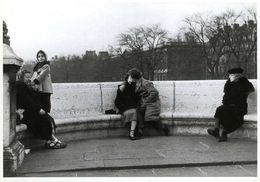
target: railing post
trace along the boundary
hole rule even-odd
[[[23,160],[24,156],[24,147],[16,138],[16,90],[15,88],[16,74],[24,61],[16,55],[10,46],[9,36],[6,35],[8,31],[5,22],[3,24],[4,31],[3,29],[3,90],[3,139],[4,173],[4,177],[11,176],[15,176],[17,169],[21,164]]]

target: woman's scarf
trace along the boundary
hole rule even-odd
[[[50,66],[50,61],[45,61],[41,62],[38,62],[33,69],[34,72],[41,68],[42,67],[46,64],[49,64]]]

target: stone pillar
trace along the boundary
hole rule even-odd
[[[16,90],[15,88],[16,74],[24,61],[16,55],[12,49],[7,43],[10,43],[9,38],[7,42],[4,39],[3,50],[3,107],[3,140],[4,172],[4,176],[15,176],[17,168],[21,165],[24,157],[24,147],[16,138]],[[8,32],[5,29],[4,32]]]

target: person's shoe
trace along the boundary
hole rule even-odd
[[[165,136],[169,136],[169,134],[170,130],[169,130],[168,126],[165,125],[163,128],[163,133],[164,131]]]
[[[45,145],[46,148],[49,149],[60,149],[68,147],[67,146],[67,144],[58,140],[56,141],[47,141]]]
[[[217,129],[208,129],[207,131],[209,135],[213,136],[218,139],[219,137],[219,130]]]
[[[143,138],[144,138],[144,136],[143,132],[137,131],[136,136],[136,137],[140,139]]]
[[[219,138],[218,142],[226,142],[227,140],[227,135],[224,131],[221,136]]]
[[[129,137],[130,140],[137,140],[142,138],[135,136],[134,130],[130,130]]]

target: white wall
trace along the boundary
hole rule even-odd
[[[196,80],[194,81],[155,81],[154,84],[159,91],[161,102],[161,111],[164,113],[172,112],[174,116],[190,115],[191,116],[204,117],[206,116],[213,117],[215,110],[221,103],[223,95],[223,88],[226,80]],[[53,84],[54,89],[54,93],[51,98],[52,102],[52,109],[51,113],[56,119],[67,118],[73,118],[89,116],[102,115],[106,109],[114,109],[114,101],[116,94],[117,87],[121,82],[104,82],[102,83],[59,83]],[[249,113],[256,113],[257,109],[257,91],[250,95],[248,100],[249,106]],[[255,89],[257,89],[257,80],[250,80],[254,85]]]

